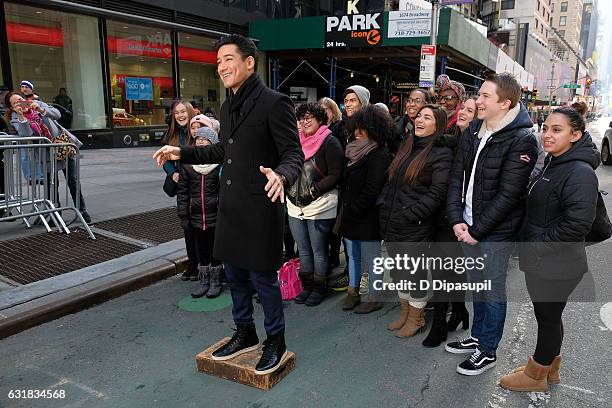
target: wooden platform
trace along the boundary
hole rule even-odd
[[[208,374],[254,387],[264,390],[269,390],[291,372],[295,367],[295,354],[289,351],[278,369],[270,374],[262,375],[254,374],[255,367],[261,356],[262,352],[261,346],[256,350],[240,355],[230,360],[220,361],[212,360],[211,353],[231,339],[226,337],[203,351],[196,356],[196,362],[198,371]]]

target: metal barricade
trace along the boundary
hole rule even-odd
[[[79,211],[81,198],[80,183],[80,159],[79,151],[76,145],[71,143],[52,143],[49,139],[42,137],[24,137],[12,136],[0,133],[0,156],[3,160],[3,185],[0,185],[0,222],[7,221],[21,220],[28,229],[34,224],[43,224],[49,233],[54,226],[60,232],[70,233],[68,226],[75,220],[79,221],[92,239],[96,238]],[[67,158],[59,161],[56,154],[61,147],[73,147],[77,154],[72,158]],[[60,200],[59,179],[59,172],[64,173],[66,184],[62,205]],[[62,212],[73,211],[76,217],[67,224],[61,216]],[[34,222],[30,221],[34,216]]]

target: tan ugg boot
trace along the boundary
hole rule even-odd
[[[548,376],[548,384],[560,384],[560,371],[561,355],[555,357],[551,364],[550,369]],[[520,366],[512,371],[512,373],[520,372],[525,370],[525,366]]]
[[[539,364],[530,356],[528,362],[524,370],[511,373],[504,376],[499,380],[499,385],[504,388],[513,391],[527,392],[538,391],[542,392],[548,390],[548,386],[547,377],[550,371],[551,366],[543,366]]]
[[[409,301],[400,298],[400,314],[398,318],[388,324],[388,330],[394,331],[400,329],[405,324],[408,317],[410,306]]]
[[[404,325],[396,332],[395,336],[401,338],[409,337],[414,336],[417,332],[422,331],[425,324],[425,318],[424,320],[425,311],[423,308],[419,309],[412,306],[410,306],[408,313],[408,317]]]
[[[359,288],[349,287],[347,291],[347,295],[345,298],[342,302],[342,309],[345,310],[350,310],[354,309],[358,304],[359,306],[360,301]]]

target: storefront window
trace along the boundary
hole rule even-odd
[[[108,21],[107,26],[111,93],[113,112],[112,122],[114,127],[137,126],[165,125],[165,118],[170,108],[174,97],[172,71],[172,49],[170,32],[152,28],[148,28],[127,23]]]
[[[13,79],[13,89],[18,90],[21,80],[31,81],[34,85],[34,92],[43,102],[52,103],[62,112],[61,124],[67,128],[80,129],[103,128],[107,126],[103,94],[98,22],[95,17],[85,16],[54,11],[9,3],[5,3],[9,49]]]
[[[179,33],[179,56],[180,90],[181,98],[189,100],[203,113],[210,109],[214,112],[215,117],[219,118],[220,106],[225,96],[225,91],[221,82],[216,73],[216,52],[214,48],[214,40],[204,37],[188,34]]]

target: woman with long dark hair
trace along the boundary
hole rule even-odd
[[[585,121],[580,111],[564,106],[552,112],[543,125],[542,144],[547,154],[542,172],[533,177],[528,188],[525,219],[520,233],[521,243],[519,247],[519,268],[525,272],[526,284],[533,306],[538,328],[535,352],[526,365],[501,378],[500,385],[504,388],[515,391],[546,391],[549,383],[559,383],[560,353],[564,335],[562,315],[570,295],[578,285],[588,270],[588,265],[585,247],[585,238],[591,230],[595,218],[598,198],[598,179],[594,171],[600,164],[599,154],[590,136],[585,130]]]
[[[191,135],[190,128],[190,122],[196,115],[191,103],[185,100],[175,101],[171,109],[170,124],[162,142],[167,145],[180,147],[181,146],[194,144],[194,140]],[[188,267],[181,277],[182,280],[188,280],[197,281],[199,274],[197,259],[197,251],[195,238],[190,228],[183,228],[189,262]],[[163,166],[164,171],[169,178],[178,186],[180,175],[180,163],[177,161],[166,161]]]
[[[436,217],[445,202],[448,182],[453,156],[452,150],[443,141],[446,125],[447,114],[437,105],[425,105],[418,113],[415,120],[414,134],[409,136],[396,155],[389,168],[388,187],[380,213],[380,221],[381,233],[387,247],[389,257],[402,256],[409,250],[409,255],[417,257],[427,253],[436,232],[437,224]],[[414,335],[425,325],[424,316],[424,308],[427,302],[427,292],[419,290],[399,292],[401,309],[399,318],[389,324],[388,329],[397,331],[396,337],[409,337]],[[417,282],[428,279],[426,268],[421,268],[412,275],[403,274],[394,269],[391,273],[394,281],[409,280]]]
[[[395,154],[399,149],[401,145],[409,136],[414,134],[414,121],[418,113],[425,105],[433,103],[432,95],[425,89],[417,88],[412,90],[405,100],[405,107],[404,114],[397,118],[395,124],[393,137],[389,144],[389,149],[392,154]]]

